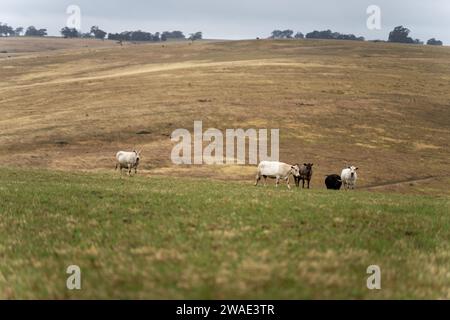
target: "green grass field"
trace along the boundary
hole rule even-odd
[[[151,298],[155,299],[174,298],[255,298],[286,299],[313,298],[450,298],[450,206],[448,197],[371,193],[358,190],[353,192],[317,190],[288,190],[283,186],[276,190],[273,184],[267,187],[253,187],[251,182],[221,182],[183,178],[141,177],[122,178],[110,172],[92,174],[37,170],[16,170],[2,168],[0,191],[0,298]],[[77,291],[66,290],[66,267],[72,264],[80,266],[82,273],[82,289]],[[380,265],[382,274],[382,290],[366,289],[366,268],[373,264]]]

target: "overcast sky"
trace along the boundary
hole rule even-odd
[[[450,0],[315,0],[311,1],[301,0],[162,0],[158,1],[148,0],[68,0],[0,0],[0,21],[16,27],[33,25],[39,28],[47,28],[50,35],[59,35],[58,31],[65,26],[68,16],[65,11],[69,5],[78,5],[81,10],[81,27],[83,32],[87,32],[93,24],[108,32],[116,32],[139,29],[151,32],[170,30],[181,30],[186,34],[197,31],[203,31],[205,38],[226,39],[245,39],[269,36],[273,29],[291,29],[305,33],[315,30],[331,29],[343,33],[353,33],[371,39],[387,39],[390,30],[397,25],[404,25],[412,31],[410,37],[426,40],[434,36],[450,45]],[[381,30],[369,30],[366,25],[367,15],[366,10],[369,5],[378,5],[381,10]]]

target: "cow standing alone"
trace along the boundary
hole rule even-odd
[[[263,176],[265,186],[266,184],[267,177],[276,179],[276,186],[278,187],[280,179],[286,180],[288,189],[290,189],[289,179],[291,174],[295,177],[299,176],[299,165],[291,165],[284,163],[276,161],[263,161],[258,165],[255,186],[257,186],[259,181]]]
[[[357,179],[357,175],[356,170],[357,172],[358,168],[354,166],[350,166],[342,170],[341,175],[341,179],[345,190],[351,189],[354,189],[356,184]]]
[[[121,175],[122,173],[122,169],[128,169],[128,174],[131,175],[131,170],[134,168],[136,175],[140,159],[140,154],[141,150],[137,151],[133,150],[132,152],[120,151],[116,154],[116,159],[117,161],[115,169],[119,168],[120,170]]]

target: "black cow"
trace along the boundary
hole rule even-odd
[[[310,186],[310,181],[312,177],[313,172],[312,168],[313,164],[311,163],[304,163],[300,168],[299,172],[299,176],[294,176],[295,183],[298,188],[300,185],[300,180],[302,180],[302,188],[306,187],[305,186],[305,179],[307,182],[307,187],[309,190]]]
[[[337,174],[332,174],[327,176],[326,177],[325,182],[327,189],[338,190],[341,188],[342,182],[341,177]]]

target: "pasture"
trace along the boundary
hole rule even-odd
[[[248,183],[211,181],[202,179],[147,177],[122,178],[106,173],[67,173],[60,171],[3,169],[0,188],[1,208],[0,231],[0,298],[155,298],[202,299],[259,298],[276,299],[323,298],[450,298],[448,268],[450,235],[449,202],[447,197],[437,197],[363,192],[341,192],[321,190],[295,190],[255,187]],[[82,289],[77,291],[66,290],[66,267],[72,264],[80,266],[82,273]],[[373,264],[380,265],[382,273],[382,290],[366,289],[366,268]]]

